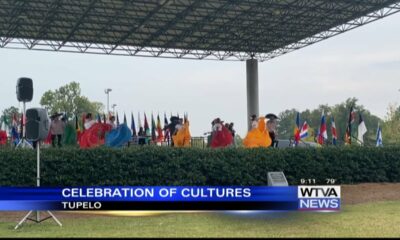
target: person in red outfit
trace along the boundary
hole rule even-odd
[[[223,147],[227,147],[233,143],[233,139],[232,134],[229,130],[229,129],[224,126],[222,121],[218,118],[216,118],[213,122],[213,130],[211,144],[210,146],[213,148]]]

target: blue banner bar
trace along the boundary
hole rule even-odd
[[[306,195],[299,197],[298,186],[280,187],[269,187],[265,186],[257,187],[229,186],[203,186],[199,187],[193,186],[112,186],[108,187],[100,186],[98,187],[66,187],[62,188],[30,187],[0,187],[0,211],[29,210],[140,210],[219,210],[223,211],[230,210],[276,210],[280,211],[297,210],[305,210],[309,208],[314,211],[320,209],[340,210],[340,197],[336,199],[306,199]],[[315,191],[323,191],[309,186],[310,190],[307,194],[315,194]],[[326,190],[326,194],[331,193]]]
[[[206,187],[180,186],[176,187],[166,186],[148,186],[138,187],[77,187],[55,188],[0,188],[0,201],[5,200],[27,200],[60,201],[158,201],[237,201],[297,201],[297,187],[211,187]]]

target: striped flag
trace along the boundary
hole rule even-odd
[[[324,145],[324,143],[327,138],[327,133],[325,117],[324,112],[323,110],[321,117],[321,123],[319,131],[318,139],[318,143],[322,145],[323,143]]]
[[[167,117],[165,112],[164,115],[164,130],[165,128],[164,133],[164,140],[170,139],[169,138],[169,129],[167,128],[168,124],[168,122]]]
[[[308,135],[308,125],[306,121],[305,121],[302,126],[300,133],[300,139],[306,138]]]
[[[382,130],[378,123],[377,133],[376,140],[376,146],[378,147],[382,147],[383,145],[382,134]]]
[[[337,145],[337,132],[335,123],[334,118],[332,115],[331,120],[331,125],[332,139],[332,143],[333,145]]]
[[[367,129],[364,121],[362,117],[361,113],[359,113],[359,117],[358,134],[358,140],[360,144],[363,144],[364,143],[363,138],[364,135],[367,131]]]
[[[294,130],[294,139],[295,145],[299,145],[298,144],[300,140],[300,114],[298,111],[296,117],[296,122]]]

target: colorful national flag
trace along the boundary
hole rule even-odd
[[[146,114],[144,112],[144,130],[147,137],[150,137],[151,135],[149,125],[148,123]]]
[[[162,141],[164,137],[163,134],[162,128],[161,125],[161,121],[158,113],[157,118],[157,141],[160,142]]]
[[[326,141],[327,137],[327,133],[325,117],[324,112],[323,110],[321,117],[321,122],[319,132],[318,139],[318,143],[322,145]]]
[[[360,144],[363,144],[364,143],[363,139],[363,135],[367,132],[367,129],[364,121],[360,112],[359,117],[358,134],[358,140]]]
[[[382,131],[381,127],[379,126],[379,122],[378,125],[377,132],[376,141],[376,145],[377,147],[381,147],[383,146]]]
[[[11,130],[11,135],[12,141],[15,143],[13,144],[17,144],[19,141],[20,137],[16,126],[13,126]]]
[[[133,113],[131,113],[131,124],[132,136],[136,137],[137,136],[135,124]]]
[[[303,123],[303,125],[300,132],[300,139],[306,138],[308,135],[308,125],[306,121]]]
[[[337,145],[337,132],[335,123],[334,118],[332,115],[331,120],[331,127],[332,139],[332,143],[333,145]]]
[[[157,139],[156,134],[156,126],[155,121],[153,116],[153,112],[151,115],[151,138],[154,143]]]
[[[300,141],[300,113],[298,112],[297,111],[296,120],[294,131],[294,141],[295,145],[299,145],[298,144]]]
[[[20,138],[18,131],[18,122],[16,113],[14,113],[12,119],[12,124],[11,135],[12,141],[15,143],[13,144],[17,144]]]
[[[164,133],[164,140],[168,140],[169,138],[169,130],[167,126],[169,125],[168,122],[167,117],[165,112],[164,115],[164,130],[165,128]]]
[[[345,137],[345,143],[347,144],[351,144],[352,130],[352,123],[354,122],[355,118],[355,113],[352,105],[350,109],[349,116],[346,130]]]

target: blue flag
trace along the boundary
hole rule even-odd
[[[383,146],[382,135],[382,130],[378,123],[377,133],[376,140],[376,145],[377,147],[381,147]]]

